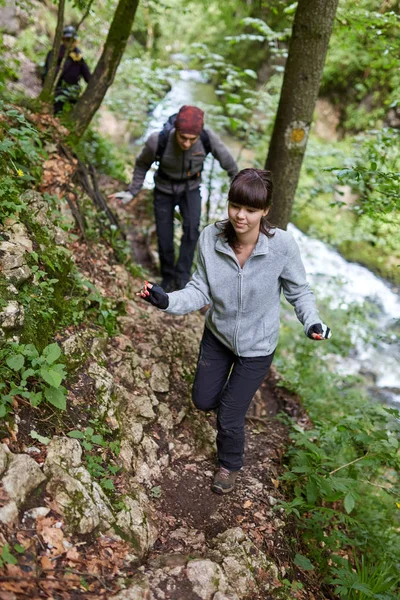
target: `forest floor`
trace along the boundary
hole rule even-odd
[[[279,590],[287,592],[285,597],[315,600],[325,598],[318,580],[312,573],[300,569],[294,563],[294,555],[302,550],[298,532],[278,503],[287,500],[280,478],[284,471],[284,456],[289,443],[289,429],[279,414],[286,413],[304,427],[310,425],[299,398],[279,385],[279,376],[273,368],[256,395],[247,417],[246,428],[246,464],[233,493],[223,497],[210,492],[215,466],[215,451],[197,453],[190,440],[195,436],[191,419],[176,420],[171,443],[157,421],[150,424],[146,433],[157,443],[159,463],[164,465],[159,471],[151,489],[153,517],[157,532],[156,542],[140,563],[126,561],[130,551],[129,543],[104,536],[71,534],[66,521],[43,484],[21,509],[19,523],[11,527],[1,526],[0,535],[3,542],[22,549],[16,560],[4,564],[0,571],[0,600],[86,598],[145,598],[149,596],[131,596],[123,591],[118,593],[138,572],[151,573],[160,568],[183,566],[188,557],[202,557],[217,534],[239,526],[255,546],[272,560],[277,567],[276,576],[269,580],[269,593],[256,591],[237,597],[258,600],[274,599]],[[33,445],[28,433],[33,429],[48,438],[82,427],[96,401],[93,382],[84,371],[66,383],[69,390],[69,409],[63,418],[49,408],[32,409],[27,402],[16,402],[16,426],[1,440],[14,453],[29,453],[41,467],[46,459],[47,446],[38,442]],[[168,331],[194,327],[197,333],[193,340],[193,358],[197,350],[205,315],[198,313],[192,317],[174,317],[156,312],[154,308],[131,296],[129,300],[135,315],[120,318],[120,332],[109,340],[108,347],[115,350],[129,340],[146,361],[149,332],[161,343]],[[146,270],[149,277],[157,277],[154,260],[154,226],[149,194],[144,193],[126,208],[110,203],[128,234],[134,260]],[[116,298],[121,291],[116,286],[115,261],[107,247],[85,242],[79,237],[68,244],[79,270],[105,295]],[[168,393],[157,392],[157,399],[168,404],[175,416],[190,396],[190,382],[175,372]],[[159,587],[152,597],[168,600],[198,600],[204,597],[189,588],[185,579],[168,592]],[[116,495],[129,486],[129,473],[123,471],[114,478]],[[118,188],[118,183],[104,176],[99,183],[106,194]],[[59,341],[84,329],[83,325],[58,334]],[[207,414],[199,416],[211,428],[215,429],[215,416]],[[126,273],[132,290],[140,288],[141,281]],[[175,441],[182,449],[171,454]],[[112,361],[107,354],[108,366]]]

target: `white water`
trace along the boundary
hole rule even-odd
[[[322,242],[305,235],[291,224],[289,228],[299,245],[304,263],[310,282],[320,298],[326,298],[332,308],[339,308],[344,310],[355,303],[363,306],[365,302],[371,303],[367,309],[369,314],[371,305],[375,307],[373,318],[373,334],[369,341],[365,339],[365,326],[355,324],[353,333],[353,347],[349,357],[343,358],[331,357],[336,363],[336,369],[343,374],[367,373],[373,381],[371,391],[374,396],[387,403],[400,404],[400,348],[392,331],[396,321],[400,319],[400,298],[387,283],[377,277],[367,269],[355,263],[348,262],[334,250]],[[210,90],[198,71],[185,70],[180,72],[180,78],[173,82],[171,90],[157,106],[153,113],[144,136],[137,142],[141,144],[153,132],[161,129],[164,122],[184,104],[195,104],[202,107],[202,101],[210,100]],[[220,216],[221,192],[221,186],[224,176],[219,164],[215,161],[212,197],[212,216]],[[207,182],[212,162],[208,157],[203,174],[203,182]],[[153,170],[147,174],[145,185],[149,189],[153,187]],[[207,199],[208,194],[205,183],[202,184],[203,201]],[[224,139],[230,146],[230,139]]]

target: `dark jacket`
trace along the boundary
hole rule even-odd
[[[66,84],[69,85],[78,85],[81,78],[88,82],[91,76],[89,68],[83,57],[83,56],[79,48],[74,48],[69,54],[64,65],[63,72],[58,84],[59,87]],[[42,80],[44,81],[49,68],[52,54],[50,50],[46,58]],[[66,49],[64,45],[61,45],[57,65],[57,73],[65,53]]]
[[[169,194],[178,194],[184,192],[187,184],[190,190],[198,188],[201,182],[201,176],[194,178],[191,177],[197,173],[201,173],[206,154],[203,144],[200,137],[191,148],[185,151],[180,148],[175,136],[175,127],[169,134],[167,145],[163,154],[160,165],[162,172],[167,175],[168,179],[163,178],[161,173],[157,171],[154,178],[156,188],[162,192]],[[146,174],[155,160],[157,151],[159,132],[155,132],[149,136],[143,149],[137,157],[132,181],[127,189],[136,197],[142,187]],[[228,174],[231,179],[237,174],[238,170],[237,164],[229,151],[217,135],[211,129],[206,128],[209,137],[212,155],[217,159],[221,166]]]

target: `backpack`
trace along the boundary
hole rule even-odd
[[[164,123],[163,128],[159,134],[155,160],[160,164],[168,142],[169,135],[175,124],[176,119],[178,112],[169,117],[167,121]],[[199,136],[204,148],[206,155],[211,152],[211,145],[209,136],[205,129],[203,128]]]

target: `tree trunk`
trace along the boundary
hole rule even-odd
[[[39,101],[46,103],[49,103],[52,99],[52,93],[53,85],[56,75],[57,63],[61,44],[64,24],[64,20],[65,0],[59,0],[57,22],[55,36],[49,68],[45,78],[43,88],[39,96]]]
[[[106,93],[108,88],[113,82],[116,71],[121,59],[127,43],[131,30],[139,0],[119,0],[102,53],[92,76],[85,91],[74,108],[71,118],[71,129],[78,138],[83,134],[100,105]]]
[[[270,222],[285,229],[289,222],[313,114],[318,93],[330,37],[332,31],[338,0],[299,0],[295,16],[279,104],[265,167],[273,172],[274,186],[274,201],[269,217]]]

